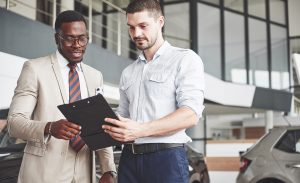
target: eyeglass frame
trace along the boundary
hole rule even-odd
[[[89,41],[89,37],[85,35],[81,35],[76,37],[72,36],[69,36],[67,37],[72,39],[70,40],[65,40],[68,38],[64,37],[66,36],[59,33],[56,33],[60,39],[62,39],[66,45],[67,46],[71,46],[75,44],[77,41],[80,46],[85,46],[87,45]],[[82,38],[83,37],[87,39],[86,44],[82,45],[80,42],[80,38]],[[70,41],[72,42],[69,42]]]

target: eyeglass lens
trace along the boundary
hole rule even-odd
[[[88,41],[88,37],[84,36],[74,37],[69,37],[71,36],[64,37],[60,35],[60,36],[64,41],[67,46],[71,46],[76,43],[76,40],[80,46],[84,46],[87,45]]]

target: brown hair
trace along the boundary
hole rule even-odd
[[[156,17],[163,16],[162,10],[160,4],[158,0],[133,0],[128,6],[127,5],[126,14],[131,14],[139,12],[146,10],[147,11],[152,15],[150,16]]]

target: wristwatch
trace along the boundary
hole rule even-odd
[[[105,173],[109,173],[113,178],[115,178],[117,177],[117,173],[114,171],[109,171]]]

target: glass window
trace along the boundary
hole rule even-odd
[[[224,7],[228,8],[242,12],[244,12],[244,0],[224,0]]]
[[[257,86],[269,88],[269,74],[268,69],[267,48],[267,43],[266,28],[266,24],[265,22],[249,18],[249,50],[250,62],[249,78],[250,84],[256,85]]]
[[[245,49],[244,44],[245,46],[244,33],[244,17],[235,13],[233,13],[225,11],[225,77],[226,81],[231,81],[237,83],[246,83],[247,81],[245,65]]]
[[[300,53],[300,37],[298,38],[296,38],[290,39],[290,45],[291,53]]]
[[[220,0],[199,0],[202,1],[210,3],[219,5],[220,4]]]
[[[221,78],[221,67],[220,34],[220,10],[221,9],[210,6],[199,3],[198,4],[198,52],[204,63],[205,68],[205,72],[210,74],[218,78]]]
[[[289,75],[288,64],[287,37],[287,32],[286,28],[280,27],[275,25],[271,25],[271,56],[272,60],[271,63],[272,69],[271,67],[272,73],[271,72],[272,81],[271,79],[272,84],[272,88],[277,89],[287,89],[289,86]]]
[[[300,152],[299,145],[300,135],[300,131],[298,130],[292,130],[294,131],[289,131],[283,136],[275,147],[276,148],[282,151],[290,153],[295,153],[295,152],[299,153]]]
[[[164,35],[166,40],[170,42],[173,46],[176,46],[184,48],[190,48],[190,33],[189,8],[189,4],[187,3],[182,3],[178,4],[164,5],[164,13],[166,18],[166,22],[164,28]]]
[[[265,1],[263,0],[250,0],[252,1],[247,1],[248,3],[248,13],[251,15],[263,18],[266,18],[266,8]]]
[[[270,0],[270,17],[271,21],[272,21],[284,24],[286,23],[285,20],[285,4],[283,0]]]
[[[122,1],[118,0],[109,0],[107,1],[117,6],[122,8],[126,8],[128,4],[129,4],[131,0],[120,0]],[[109,6],[108,5],[110,11],[111,10],[115,10],[115,9]],[[95,0],[93,1],[97,1],[99,0]]]

